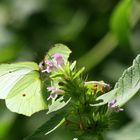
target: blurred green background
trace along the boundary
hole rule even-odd
[[[35,61],[39,63],[49,48],[56,43],[63,43],[68,46],[73,52],[70,59],[71,61],[77,59],[79,67],[84,66],[86,67],[86,72],[89,80],[103,80],[108,83],[113,87],[115,83],[121,75],[124,69],[128,67],[132,64],[132,61],[139,52],[140,54],[140,1],[138,0],[77,0],[78,1],[72,0],[0,0],[0,63],[20,61]],[[32,132],[44,122],[48,119],[44,111],[34,114],[31,118],[12,113],[6,109],[4,101],[0,100],[0,140],[21,140]],[[137,94],[125,107],[125,111],[121,113],[114,115],[115,121],[113,128],[106,134],[105,133],[106,140],[136,140],[140,139],[139,133],[140,131],[140,112],[139,108],[140,104],[140,98]],[[47,136],[43,136],[35,140],[72,140],[74,136],[65,129],[61,128]]]

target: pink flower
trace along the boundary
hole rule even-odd
[[[119,107],[118,105],[114,105],[117,103],[117,100],[113,100],[109,103],[108,104],[109,109],[114,110],[116,112],[124,111],[124,109]]]
[[[55,59],[53,60],[54,59],[50,60],[45,60],[45,62],[41,62],[39,65],[40,68],[42,72],[45,72],[50,73],[54,70],[60,69],[59,68],[59,66],[64,64],[64,61],[62,55],[58,53],[57,53],[55,54],[54,54],[53,58]]]
[[[54,63],[52,61],[48,60],[47,59],[46,64],[49,66],[54,66]]]
[[[51,87],[47,87],[47,90],[51,92],[49,98],[48,96],[48,100],[51,99],[55,99],[59,96],[57,95],[64,93],[64,91],[55,86],[49,86]]]
[[[58,93],[57,93],[59,89],[58,88],[54,86],[51,86],[46,89],[51,92],[51,93],[48,98],[47,100],[52,99],[56,99],[58,97]]]
[[[58,88],[54,86],[49,86],[51,87],[47,87],[47,90],[53,92],[53,93],[57,91],[58,89]]]
[[[56,68],[53,62],[49,60],[46,61],[47,66],[45,70],[41,72],[46,72],[50,73],[51,72]]]
[[[58,53],[56,53],[55,55],[54,53],[54,58],[56,61],[58,65],[63,65],[64,63],[64,61],[62,55]]]
[[[47,66],[46,71],[49,73],[53,71],[54,67]]]
[[[117,100],[112,100],[109,104],[110,107],[114,106],[113,105],[117,103]]]
[[[55,86],[54,86],[47,87],[47,90],[52,92],[50,93],[55,93],[60,94],[64,93],[64,91]]]

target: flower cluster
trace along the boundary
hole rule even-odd
[[[48,61],[48,59],[44,61],[45,64],[46,65],[42,67],[42,64],[40,64],[41,69],[42,68],[41,72],[43,73],[47,72],[48,73],[54,72],[53,71],[58,69],[62,66],[64,65],[64,60],[61,54],[57,53],[53,55],[51,60],[50,58]],[[63,93],[64,91],[60,89],[59,90],[59,86],[49,86],[48,88],[47,86],[47,90],[51,93],[50,94],[47,100],[51,100],[49,99],[55,100],[58,96],[59,95]]]
[[[44,61],[44,65],[45,65],[44,67],[42,61],[39,65],[41,69],[41,72],[44,73],[45,72],[50,73],[54,70],[55,70],[64,64],[64,60],[61,54],[57,53],[53,55],[52,59],[48,60],[48,59]]]
[[[124,111],[124,109],[119,107],[118,105],[114,105],[117,103],[117,100],[112,100],[112,101],[108,103],[108,105],[109,109],[114,111],[117,112]]]

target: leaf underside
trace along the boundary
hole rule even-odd
[[[116,99],[117,101],[117,103],[115,105],[121,106],[125,104],[127,102],[139,91],[140,87],[140,55],[138,55],[133,62],[133,65],[124,71],[122,75],[116,84],[113,91],[111,91],[97,98],[97,100],[103,100],[103,102],[99,104],[101,104],[101,105],[105,104],[110,101]]]

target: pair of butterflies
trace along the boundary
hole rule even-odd
[[[34,62],[16,62],[18,63],[8,64],[1,64],[0,67],[0,99],[5,99],[6,105],[12,112],[14,112],[28,116],[30,116],[36,112],[40,111],[41,110],[47,109],[47,100],[43,94],[47,94],[47,88],[46,86],[44,91],[43,83],[43,79],[39,78],[41,77],[41,72],[38,64]],[[55,44],[53,48],[49,50],[49,51],[45,57],[46,60],[48,56],[52,56],[56,53],[60,53],[63,57],[65,62],[66,63],[71,52],[65,45],[61,44]]]

